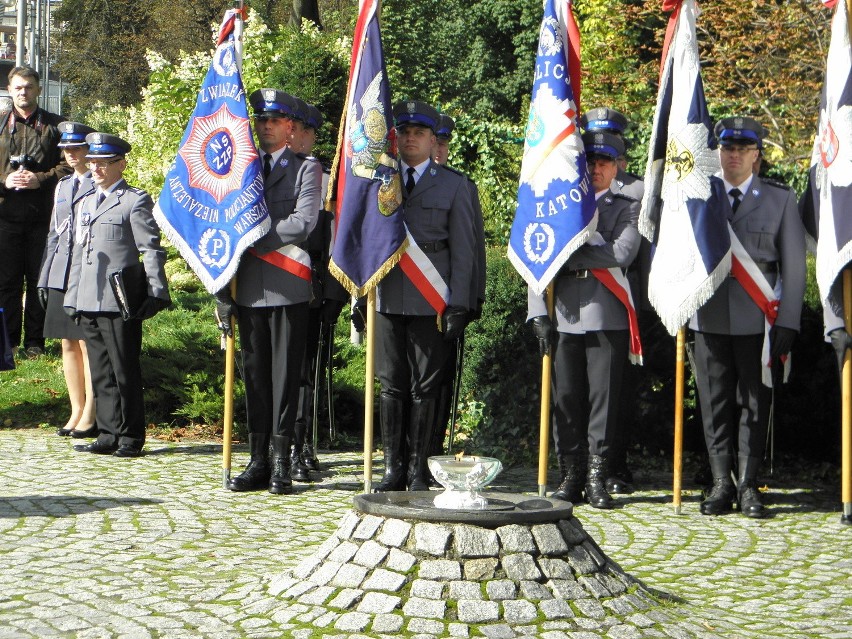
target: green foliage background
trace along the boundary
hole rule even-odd
[[[469,329],[459,446],[512,458],[531,456],[537,447],[539,370],[533,342],[525,327],[525,287],[505,258],[505,246],[512,221],[542,4],[541,0],[384,0],[382,15],[384,48],[394,99],[418,98],[430,101],[457,120],[457,129],[450,148],[450,163],[470,175],[479,184],[488,241],[488,298],[483,317]],[[175,154],[210,58],[210,36],[229,2],[175,0],[138,3],[119,16],[129,1],[65,0],[61,15],[71,47],[65,47],[61,67],[73,83],[65,113],[101,129],[122,135],[133,144],[128,181],[157,195]],[[698,32],[707,102],[715,118],[735,113],[756,116],[770,129],[767,154],[773,174],[801,190],[815,128],[830,16],[816,1],[702,0]],[[244,78],[247,91],[269,85],[283,88],[319,106],[326,119],[319,136],[317,155],[327,162],[333,157],[345,92],[356,1],[320,0],[324,31],[306,23],[298,30],[286,27],[286,2],[252,0],[244,38]],[[661,43],[667,19],[657,0],[575,0],[574,9],[582,37],[583,63],[581,109],[604,105],[620,109],[633,121],[628,154],[632,172],[643,174],[656,95]],[[146,324],[146,397],[153,422],[217,424],[221,414],[221,363],[211,304],[174,251],[167,269],[179,305]],[[786,405],[780,423],[807,418],[802,409],[835,383],[821,338],[819,302],[811,287],[798,348],[801,383],[787,393],[800,403]],[[665,364],[644,376],[631,419],[652,451],[669,446],[671,379]],[[344,319],[338,327],[336,369],[341,405],[337,415],[354,434],[361,427],[363,350],[349,343]],[[819,405],[817,432],[828,432],[835,422],[831,401]],[[174,364],[182,345],[192,344],[192,366]]]

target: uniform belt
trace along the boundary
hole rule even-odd
[[[755,261],[754,263],[762,273],[766,274],[769,273],[778,273],[778,261],[763,262],[759,262]],[[729,273],[729,277],[733,277],[733,273]]]
[[[425,253],[436,253],[447,248],[448,246],[448,242],[444,240],[437,240],[439,241],[427,242],[418,242],[417,246]]]
[[[577,270],[568,270],[567,275],[574,278],[583,279],[588,278],[591,272],[587,269],[579,269]]]

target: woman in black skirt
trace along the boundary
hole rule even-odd
[[[95,406],[87,353],[82,329],[65,314],[63,304],[72,252],[81,223],[75,214],[83,198],[94,191],[91,175],[87,170],[85,156],[89,148],[84,137],[94,129],[79,123],[68,121],[60,123],[61,139],[58,145],[63,151],[64,158],[75,172],[62,178],[56,188],[51,226],[47,239],[44,262],[39,281],[39,299],[46,310],[44,337],[61,339],[62,349],[63,369],[71,405],[71,415],[66,425],[57,431],[58,435],[79,438],[96,436]]]

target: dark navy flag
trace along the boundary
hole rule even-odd
[[[226,15],[212,62],[199,92],[195,108],[180,144],[178,154],[167,175],[154,214],[165,234],[175,245],[209,292],[213,293],[225,287],[235,274],[242,253],[267,233],[270,225],[264,194],[262,165],[252,136],[233,32],[235,10],[230,10]]]
[[[669,2],[667,6],[676,8],[665,43],[660,84],[645,176],[645,190],[639,224],[640,232],[654,244],[648,287],[648,297],[668,331],[674,335],[712,295],[731,270],[730,241],[727,218],[706,206],[711,194],[710,179],[720,168],[712,122],[707,109],[700,72],[695,26],[696,8],[694,0]]]
[[[836,2],[833,20],[820,112],[819,128],[815,141],[810,172],[810,187],[813,198],[813,227],[808,230],[817,234],[816,264],[817,282],[824,305],[831,305],[838,310],[843,300],[829,300],[831,287],[839,274],[852,259],[852,54],[849,37],[849,19],[846,2]]]
[[[542,19],[518,194],[518,204],[510,235],[508,257],[533,291],[540,295],[572,253],[584,244],[596,227],[597,220],[594,194],[588,177],[584,147],[577,125],[579,106],[579,35],[571,10],[571,2],[564,0],[546,0]]]
[[[354,36],[344,125],[337,163],[337,208],[335,240],[329,270],[352,295],[363,295],[374,287],[399,261],[407,247],[406,234],[401,211],[402,195],[396,152],[389,88],[384,60],[379,23],[379,0],[362,0]]]

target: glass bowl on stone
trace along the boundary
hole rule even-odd
[[[436,508],[482,510],[487,507],[488,502],[479,492],[502,471],[502,463],[497,458],[473,456],[449,455],[447,456],[432,456],[428,458],[428,465],[432,474],[445,490],[434,498],[433,503]]]

